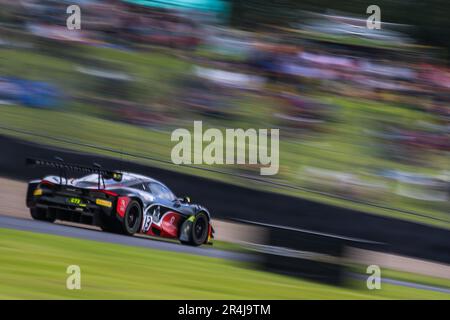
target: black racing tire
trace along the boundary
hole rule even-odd
[[[127,235],[132,235],[138,232],[142,224],[143,214],[141,206],[137,200],[131,200],[128,205],[123,219],[122,225],[123,233]]]
[[[138,232],[142,222],[142,216],[143,216],[141,207],[138,201],[132,199],[128,205],[122,222],[115,217],[101,216],[101,222],[100,227],[103,231],[111,233],[128,235],[132,235]]]
[[[32,218],[36,220],[50,222],[54,222],[56,218],[48,217],[47,213],[47,209],[34,207],[35,208],[30,208],[30,213]]]
[[[205,243],[207,239],[208,236],[209,222],[207,215],[202,212],[196,215],[191,227],[190,232],[190,240],[188,241],[179,241],[183,244],[193,246],[199,246]]]

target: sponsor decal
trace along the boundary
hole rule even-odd
[[[82,203],[81,199],[77,198],[70,198],[67,200],[69,204],[74,205],[81,207],[86,207],[86,204]]]
[[[112,207],[112,202],[110,201],[105,200],[101,199],[96,199],[96,204],[102,206],[108,207]]]
[[[142,227],[142,232],[147,233],[151,226],[152,222],[152,214],[148,212],[150,211],[148,210],[146,210],[144,215],[144,219]]]
[[[69,203],[78,205],[81,204],[81,199],[77,198],[70,198],[69,201]]]
[[[126,210],[127,207],[130,200],[128,197],[119,197],[118,200],[117,209],[117,213],[120,215],[118,216],[124,217]]]

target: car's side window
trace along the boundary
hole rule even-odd
[[[155,196],[159,198],[163,197],[162,196],[162,191],[159,185],[155,183],[150,183],[147,185],[147,189]]]
[[[172,201],[176,199],[175,195],[167,188],[163,186],[161,186],[162,189],[164,194],[164,198],[167,200]]]
[[[150,192],[159,198],[171,201],[175,199],[175,197],[171,191],[165,187],[158,183],[150,183],[148,186],[150,190]]]
[[[138,184],[133,185],[130,187],[136,189],[140,190],[147,191],[147,190],[146,186],[142,183],[140,183]]]

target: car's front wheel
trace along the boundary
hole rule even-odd
[[[196,215],[190,227],[188,237],[189,235],[189,240],[185,241],[181,240],[180,242],[183,244],[195,246],[199,246],[206,242],[208,235],[209,224],[208,217],[203,212]]]
[[[55,220],[55,218],[49,217],[47,214],[47,209],[43,208],[38,208],[34,207],[36,208],[30,208],[30,213],[33,219],[41,221],[54,222]]]

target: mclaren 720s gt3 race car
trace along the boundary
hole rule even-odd
[[[162,183],[152,178],[137,174],[107,170],[96,164],[92,167],[66,163],[60,159],[56,161],[33,159],[27,159],[27,165],[50,167],[59,170],[59,176],[49,176],[29,182],[26,201],[32,217],[37,220],[52,222],[56,219],[99,226],[104,231],[131,235],[138,233],[167,238],[178,239],[181,243],[196,246],[204,244],[211,244],[214,232],[209,211],[201,205],[191,203],[189,197],[177,198],[169,188]],[[68,178],[68,171],[83,173],[81,178]]]

